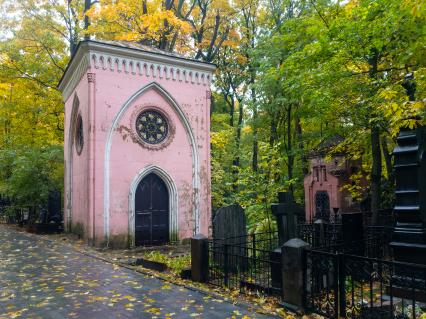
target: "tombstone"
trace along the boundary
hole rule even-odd
[[[286,192],[280,192],[278,195],[279,203],[275,203],[271,205],[272,213],[276,219],[278,228],[279,246],[281,246],[286,242],[291,239],[297,237],[297,225],[299,217],[304,214],[303,208],[295,202],[291,194]]]
[[[47,207],[47,223],[53,222],[56,223],[61,223],[62,219],[61,208],[62,207],[61,200],[61,192],[57,190],[56,190],[49,191],[49,193]]]
[[[223,245],[231,245],[225,250],[228,255],[226,259],[229,271],[236,271],[245,267],[247,263],[247,249],[246,249],[248,237],[247,236],[245,211],[239,204],[232,205],[220,208],[214,215],[213,224],[213,237],[215,245],[214,250],[219,253],[214,255],[214,259],[218,262],[224,262],[225,258],[221,256],[225,251]]]
[[[396,187],[395,191],[396,199],[394,208],[394,212],[396,219],[396,224],[394,229],[393,240],[390,244],[392,248],[395,260],[399,261],[426,265],[426,182],[426,127],[420,127],[415,130],[401,130],[397,139],[397,145],[393,152]]]
[[[349,248],[351,254],[360,255],[364,255],[363,227],[363,217],[362,213],[341,213],[342,225],[342,229],[343,243],[345,248]]]
[[[426,178],[426,158],[425,154],[426,148],[426,127],[420,127],[415,130],[411,130],[405,129],[401,130],[397,138],[397,145],[393,152],[394,158],[395,182],[396,182],[395,193],[395,200],[394,213],[396,221],[394,229],[392,241],[390,244],[393,252],[393,256],[396,261],[426,265]],[[386,287],[387,291],[392,291],[393,296],[404,298],[411,298],[413,293],[412,289],[400,284],[406,282],[406,270],[398,268],[394,270],[392,278],[395,283],[392,287]],[[419,274],[416,279],[419,286],[425,284],[426,280],[425,275]],[[416,295],[416,300],[424,302],[426,301],[425,295],[420,293]]]
[[[227,238],[232,238],[245,236],[247,235],[246,224],[246,219],[244,209],[238,204],[232,205],[220,208],[215,214],[213,221],[213,238],[221,240]],[[230,241],[226,243],[234,243]]]

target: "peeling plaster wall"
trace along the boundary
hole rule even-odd
[[[72,183],[70,188],[68,181],[69,176],[65,172],[65,197],[64,222],[68,230],[83,235],[86,239],[90,232],[88,225],[88,197],[89,155],[89,143],[88,139],[90,127],[89,118],[88,99],[87,78],[85,73],[71,97],[65,102],[65,124],[64,147],[64,156],[66,165],[66,169],[71,169],[71,179]],[[81,114],[83,122],[84,145],[81,154],[78,156],[75,146],[74,138],[75,120],[78,114]],[[73,113],[74,103],[76,96],[79,101],[78,108],[77,106]],[[71,208],[71,218],[68,217],[68,212]]]
[[[189,137],[180,119],[169,103],[153,89],[151,89],[134,100],[121,119],[117,130],[113,133],[110,156],[110,231],[111,239],[128,231],[129,191],[131,183],[140,170],[151,164],[155,164],[166,171],[171,177],[176,185],[178,191],[179,237],[181,239],[192,236],[194,227],[193,210],[192,164],[192,154]],[[200,232],[207,235],[210,219],[210,176],[209,117],[209,106],[207,94],[208,87],[164,79],[143,77],[136,77],[131,74],[113,72],[99,69],[96,72],[96,84],[97,132],[96,150],[99,155],[96,162],[96,201],[97,213],[96,220],[102,221],[103,199],[103,157],[108,131],[114,118],[129,97],[146,85],[154,81],[163,87],[176,100],[188,119],[195,135],[197,143],[200,166]],[[149,106],[156,107],[168,114],[176,130],[172,142],[162,150],[149,150],[144,148],[132,139],[131,132],[133,127],[132,115],[143,107]],[[95,233],[102,233],[103,223],[99,222]]]
[[[148,84],[155,82],[165,90],[179,106],[191,126],[196,143],[198,157],[199,177],[199,232],[208,236],[211,218],[210,153],[210,93],[209,86],[189,80],[177,78],[141,75],[109,68],[95,68],[92,60],[90,67],[80,80],[65,104],[66,121],[65,128],[65,153],[66,165],[69,166],[68,149],[72,107],[74,94],[78,93],[84,124],[85,142],[82,154],[78,157],[73,145],[72,166],[72,224],[82,225],[86,235],[92,239],[95,232],[95,245],[100,246],[107,244],[114,247],[124,247],[132,243],[129,237],[129,194],[132,182],[139,173],[147,166],[154,165],[162,169],[169,175],[176,187],[178,200],[178,236],[181,240],[192,236],[195,228],[194,211],[194,202],[197,197],[193,185],[195,179],[194,174],[193,147],[185,126],[170,102],[155,89],[151,88],[133,100],[123,114],[111,136],[111,144],[108,170],[105,166],[105,157],[108,135],[116,116],[132,95]],[[141,146],[133,137],[134,119],[141,108],[151,106],[157,108],[167,114],[174,128],[173,138],[167,146],[157,150],[150,150]],[[106,242],[104,211],[105,196],[108,196],[109,210],[109,243]],[[93,92],[91,94],[86,73],[94,73]],[[109,177],[109,192],[105,195],[105,173],[107,169]],[[95,107],[93,117],[89,126],[90,107]],[[89,151],[93,146],[94,154],[90,155]],[[94,173],[89,172],[92,167]]]

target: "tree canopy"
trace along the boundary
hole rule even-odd
[[[20,203],[39,202],[46,197],[46,188],[62,188],[62,160],[59,156],[63,138],[63,106],[56,86],[79,40],[89,36],[97,39],[134,41],[218,64],[213,85],[212,122],[212,196],[214,208],[237,202],[247,209],[251,230],[273,228],[269,211],[278,191],[291,191],[299,202],[303,203],[303,179],[308,170],[307,155],[319,142],[338,133],[346,139],[336,149],[344,147],[350,157],[363,159],[363,174],[370,181],[368,190],[357,187],[361,174],[352,176],[354,183],[350,190],[356,195],[370,196],[373,211],[391,204],[393,181],[391,152],[399,129],[424,124],[426,89],[426,50],[424,46],[426,31],[426,3],[414,0],[351,0],[347,1],[315,0],[117,0],[71,0],[27,0],[21,1],[1,0],[0,67],[0,192],[16,198]],[[407,95],[407,83],[415,86],[414,96]],[[41,184],[31,183],[36,177]]]

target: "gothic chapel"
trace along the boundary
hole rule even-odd
[[[162,244],[187,238],[196,233],[208,235],[211,217],[210,156],[210,86],[214,65],[185,58],[179,55],[134,43],[119,41],[97,41],[87,40],[80,43],[59,84],[65,104],[65,179],[64,220],[66,229],[79,234],[96,246],[121,247]]]

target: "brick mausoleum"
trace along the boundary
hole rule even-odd
[[[357,160],[347,159],[345,152],[334,153],[331,159],[327,159],[328,152],[335,146],[344,141],[341,136],[337,135],[331,138],[326,140],[319,144],[309,157],[309,163],[310,165],[309,172],[304,179],[305,203],[305,217],[307,221],[320,218],[328,220],[333,212],[344,212],[352,209],[356,204],[348,191],[341,188],[351,182],[350,176],[361,170],[361,160]]]
[[[80,234],[97,246],[125,247],[142,245],[161,244],[190,237],[195,233],[208,234],[211,217],[210,184],[210,142],[209,137],[210,115],[210,84],[214,65],[185,58],[178,55],[133,43],[117,41],[103,42],[87,40],[80,43],[59,84],[65,103],[65,203],[64,216],[66,229]]]

